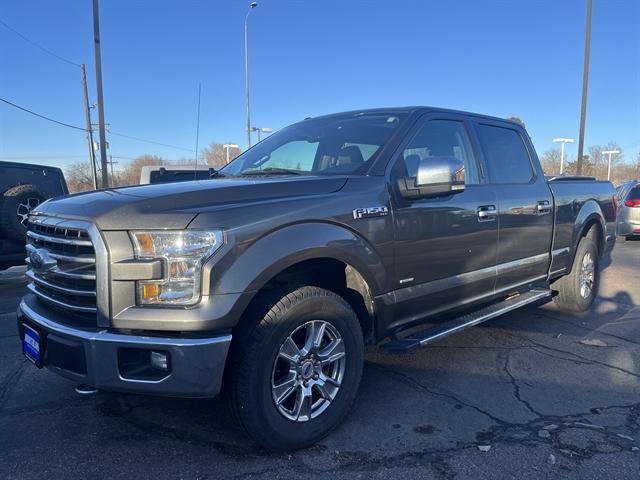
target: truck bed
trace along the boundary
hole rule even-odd
[[[604,249],[611,248],[615,239],[616,218],[615,189],[609,181],[598,181],[591,177],[550,177],[548,183],[554,198],[555,213],[554,231],[552,247],[552,263],[551,270],[552,278],[569,270],[573,259],[575,247],[578,243],[577,237],[581,232],[578,227],[590,221],[601,223],[598,217],[601,213],[605,220],[605,225],[600,225],[603,229]]]

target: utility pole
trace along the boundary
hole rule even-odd
[[[250,110],[250,99],[249,76],[248,51],[248,19],[251,11],[259,5],[255,1],[250,4],[250,7],[245,17],[244,26],[244,49],[245,71],[245,84],[246,106],[246,127],[248,148],[251,148],[251,133]]]
[[[583,161],[584,139],[586,114],[587,100],[588,80],[590,51],[591,29],[592,5],[592,0],[587,0],[586,34],[585,41],[585,50],[583,76],[582,95],[580,125],[578,150],[577,167],[577,175],[582,175],[583,169]]]
[[[99,0],[93,0],[93,18],[94,40],[94,46],[97,92],[97,99],[99,120],[99,144],[101,161],[102,179],[102,188],[108,188],[109,184],[106,149],[107,142],[105,132],[104,109],[102,78],[101,56],[100,43],[99,16]]]
[[[564,154],[565,148],[565,144],[568,143],[573,143],[575,139],[569,138],[554,138],[553,141],[555,143],[561,143],[561,149],[560,170],[560,175],[564,174],[563,173]]]
[[[109,159],[108,163],[110,167],[111,179],[112,183],[113,182],[114,176],[114,172],[113,165],[118,163],[118,162],[113,160],[113,156],[111,155],[109,155]]]
[[[95,153],[94,147],[93,132],[91,122],[90,108],[89,103],[87,86],[85,65],[84,62],[81,66],[84,105],[86,124],[88,145],[89,149],[89,157],[91,165],[91,171],[94,188],[94,190],[98,188],[98,181],[97,177]]]
[[[620,150],[608,150],[606,151],[602,151],[602,154],[607,155],[608,155],[608,169],[607,180],[610,180],[611,172],[611,165],[612,155],[620,153]]]

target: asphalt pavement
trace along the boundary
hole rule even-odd
[[[513,478],[638,479],[640,471],[640,242],[620,241],[603,273],[600,299],[591,311],[583,315],[564,315],[549,305],[517,311],[406,355],[387,355],[375,348],[368,348],[361,388],[353,411],[342,426],[314,447],[290,454],[268,454],[251,445],[233,424],[221,400],[189,400],[106,393],[85,397],[75,394],[73,384],[45,370],[39,370],[22,357],[15,324],[15,309],[25,289],[22,275],[0,276],[0,478],[179,478],[192,479],[247,478],[403,478]]]

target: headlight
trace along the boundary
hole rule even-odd
[[[223,235],[221,230],[203,231],[192,230],[176,231],[149,231],[131,232],[137,258],[145,259],[158,258],[164,260],[164,276],[163,280],[137,281],[138,303],[142,305],[162,304],[177,305],[192,305],[200,301],[202,263],[223,245]]]

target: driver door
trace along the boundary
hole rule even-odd
[[[421,121],[402,148],[391,170],[390,187],[395,192],[393,209],[395,233],[396,311],[394,327],[457,307],[493,294],[496,278],[495,268],[497,256],[498,234],[497,198],[494,189],[483,176],[472,135],[473,130],[464,118],[453,115],[429,115]],[[421,161],[428,161],[430,157],[455,157],[463,162],[465,167],[465,190],[436,197],[408,200],[400,196],[395,186],[402,177],[415,177]]]

